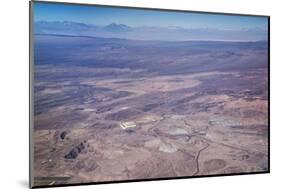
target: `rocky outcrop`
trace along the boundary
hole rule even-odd
[[[71,150],[68,154],[63,157],[66,159],[76,159],[78,156],[82,151],[85,147],[84,143],[82,141],[80,144],[71,149]]]
[[[68,132],[64,131],[60,133],[60,137],[63,141],[65,138],[67,133]]]

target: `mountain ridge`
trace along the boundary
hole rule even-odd
[[[109,38],[118,38],[138,40],[154,40],[177,41],[196,40],[211,41],[254,41],[267,40],[268,36],[267,32],[259,29],[243,30],[225,30],[225,28],[190,28],[174,27],[146,26],[142,26],[134,27],[123,24],[113,22],[107,25],[102,25],[87,24],[79,22],[67,21],[36,21],[34,27],[35,33],[46,34],[61,34],[66,35],[89,36]]]

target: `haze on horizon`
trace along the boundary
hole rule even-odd
[[[186,12],[179,12],[152,10],[99,6],[91,6],[36,2],[34,4],[34,12],[35,32],[42,34],[58,34],[83,35],[99,37],[112,37],[130,39],[153,40],[163,40],[174,41],[195,40],[222,41],[256,41],[267,40],[268,34],[268,18],[260,16],[249,16],[227,15]],[[82,24],[86,27],[81,28]],[[69,24],[67,27],[65,23]]]

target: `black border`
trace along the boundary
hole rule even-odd
[[[168,9],[156,8],[134,7],[129,6],[109,5],[94,4],[84,3],[76,3],[62,2],[50,1],[30,0],[29,3],[29,188],[43,188],[66,187],[72,186],[95,185],[103,184],[122,183],[141,182],[146,181],[150,181],[173,180],[178,179],[201,178],[217,177],[232,176],[246,175],[269,174],[270,172],[270,16],[266,15],[243,14],[235,13],[214,12],[200,11],[182,10]],[[188,13],[196,13],[211,14],[220,15],[239,16],[262,17],[268,17],[268,40],[267,38],[268,44],[268,170],[265,171],[255,172],[233,173],[225,174],[201,175],[191,176],[171,177],[159,178],[137,179],[129,180],[105,181],[99,182],[74,183],[68,184],[44,185],[38,186],[33,186],[33,178],[31,178],[31,172],[33,168],[33,165],[31,161],[31,150],[32,152],[31,145],[31,130],[32,132],[31,123],[31,110],[32,95],[31,93],[33,90],[33,86],[31,86],[32,74],[31,74],[33,62],[32,55],[33,57],[33,49],[31,49],[33,40],[32,41],[33,35],[32,31],[33,27],[33,19],[32,4],[38,2],[36,3],[56,4],[73,5],[86,6],[90,6],[109,7],[113,8],[136,9],[145,10],[168,11]]]

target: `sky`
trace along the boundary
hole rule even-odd
[[[81,5],[54,3],[34,2],[34,22],[47,21],[51,22],[58,21],[62,22],[67,21],[76,22],[101,26],[105,26],[111,24],[111,23],[124,24],[131,27],[159,27],[166,28],[175,27],[191,29],[201,29],[197,31],[195,30],[189,31],[195,33],[193,34],[189,33],[189,36],[185,36],[185,34],[178,31],[172,33],[175,39],[181,39],[188,40],[194,38],[207,40],[211,39],[220,40],[267,40],[267,17],[255,16],[226,15],[220,14],[212,14],[188,12],[168,11],[164,11],[145,9],[139,9],[115,7]],[[131,38],[145,36],[144,39],[163,39],[172,34],[161,30],[163,37],[150,37],[155,31],[143,34],[139,31],[135,31],[135,33],[130,32],[127,36],[112,34],[112,37],[126,37]],[[206,30],[206,36],[202,37],[202,34],[198,37],[197,33],[202,31],[202,29]],[[207,30],[213,30],[211,37],[207,37],[209,34]],[[110,33],[106,36],[110,37]],[[217,34],[213,34],[217,31]]]
[[[249,29],[254,28],[267,29],[267,17],[236,16],[230,15],[206,14],[185,12],[173,12],[152,10],[134,9],[105,7],[62,4],[47,3],[35,2],[34,17],[35,21],[67,21],[80,22],[88,24],[103,25],[107,25],[114,22],[116,23],[123,24],[134,27],[139,26],[146,26],[167,27],[174,26],[188,28],[213,28],[222,27],[226,29]]]

